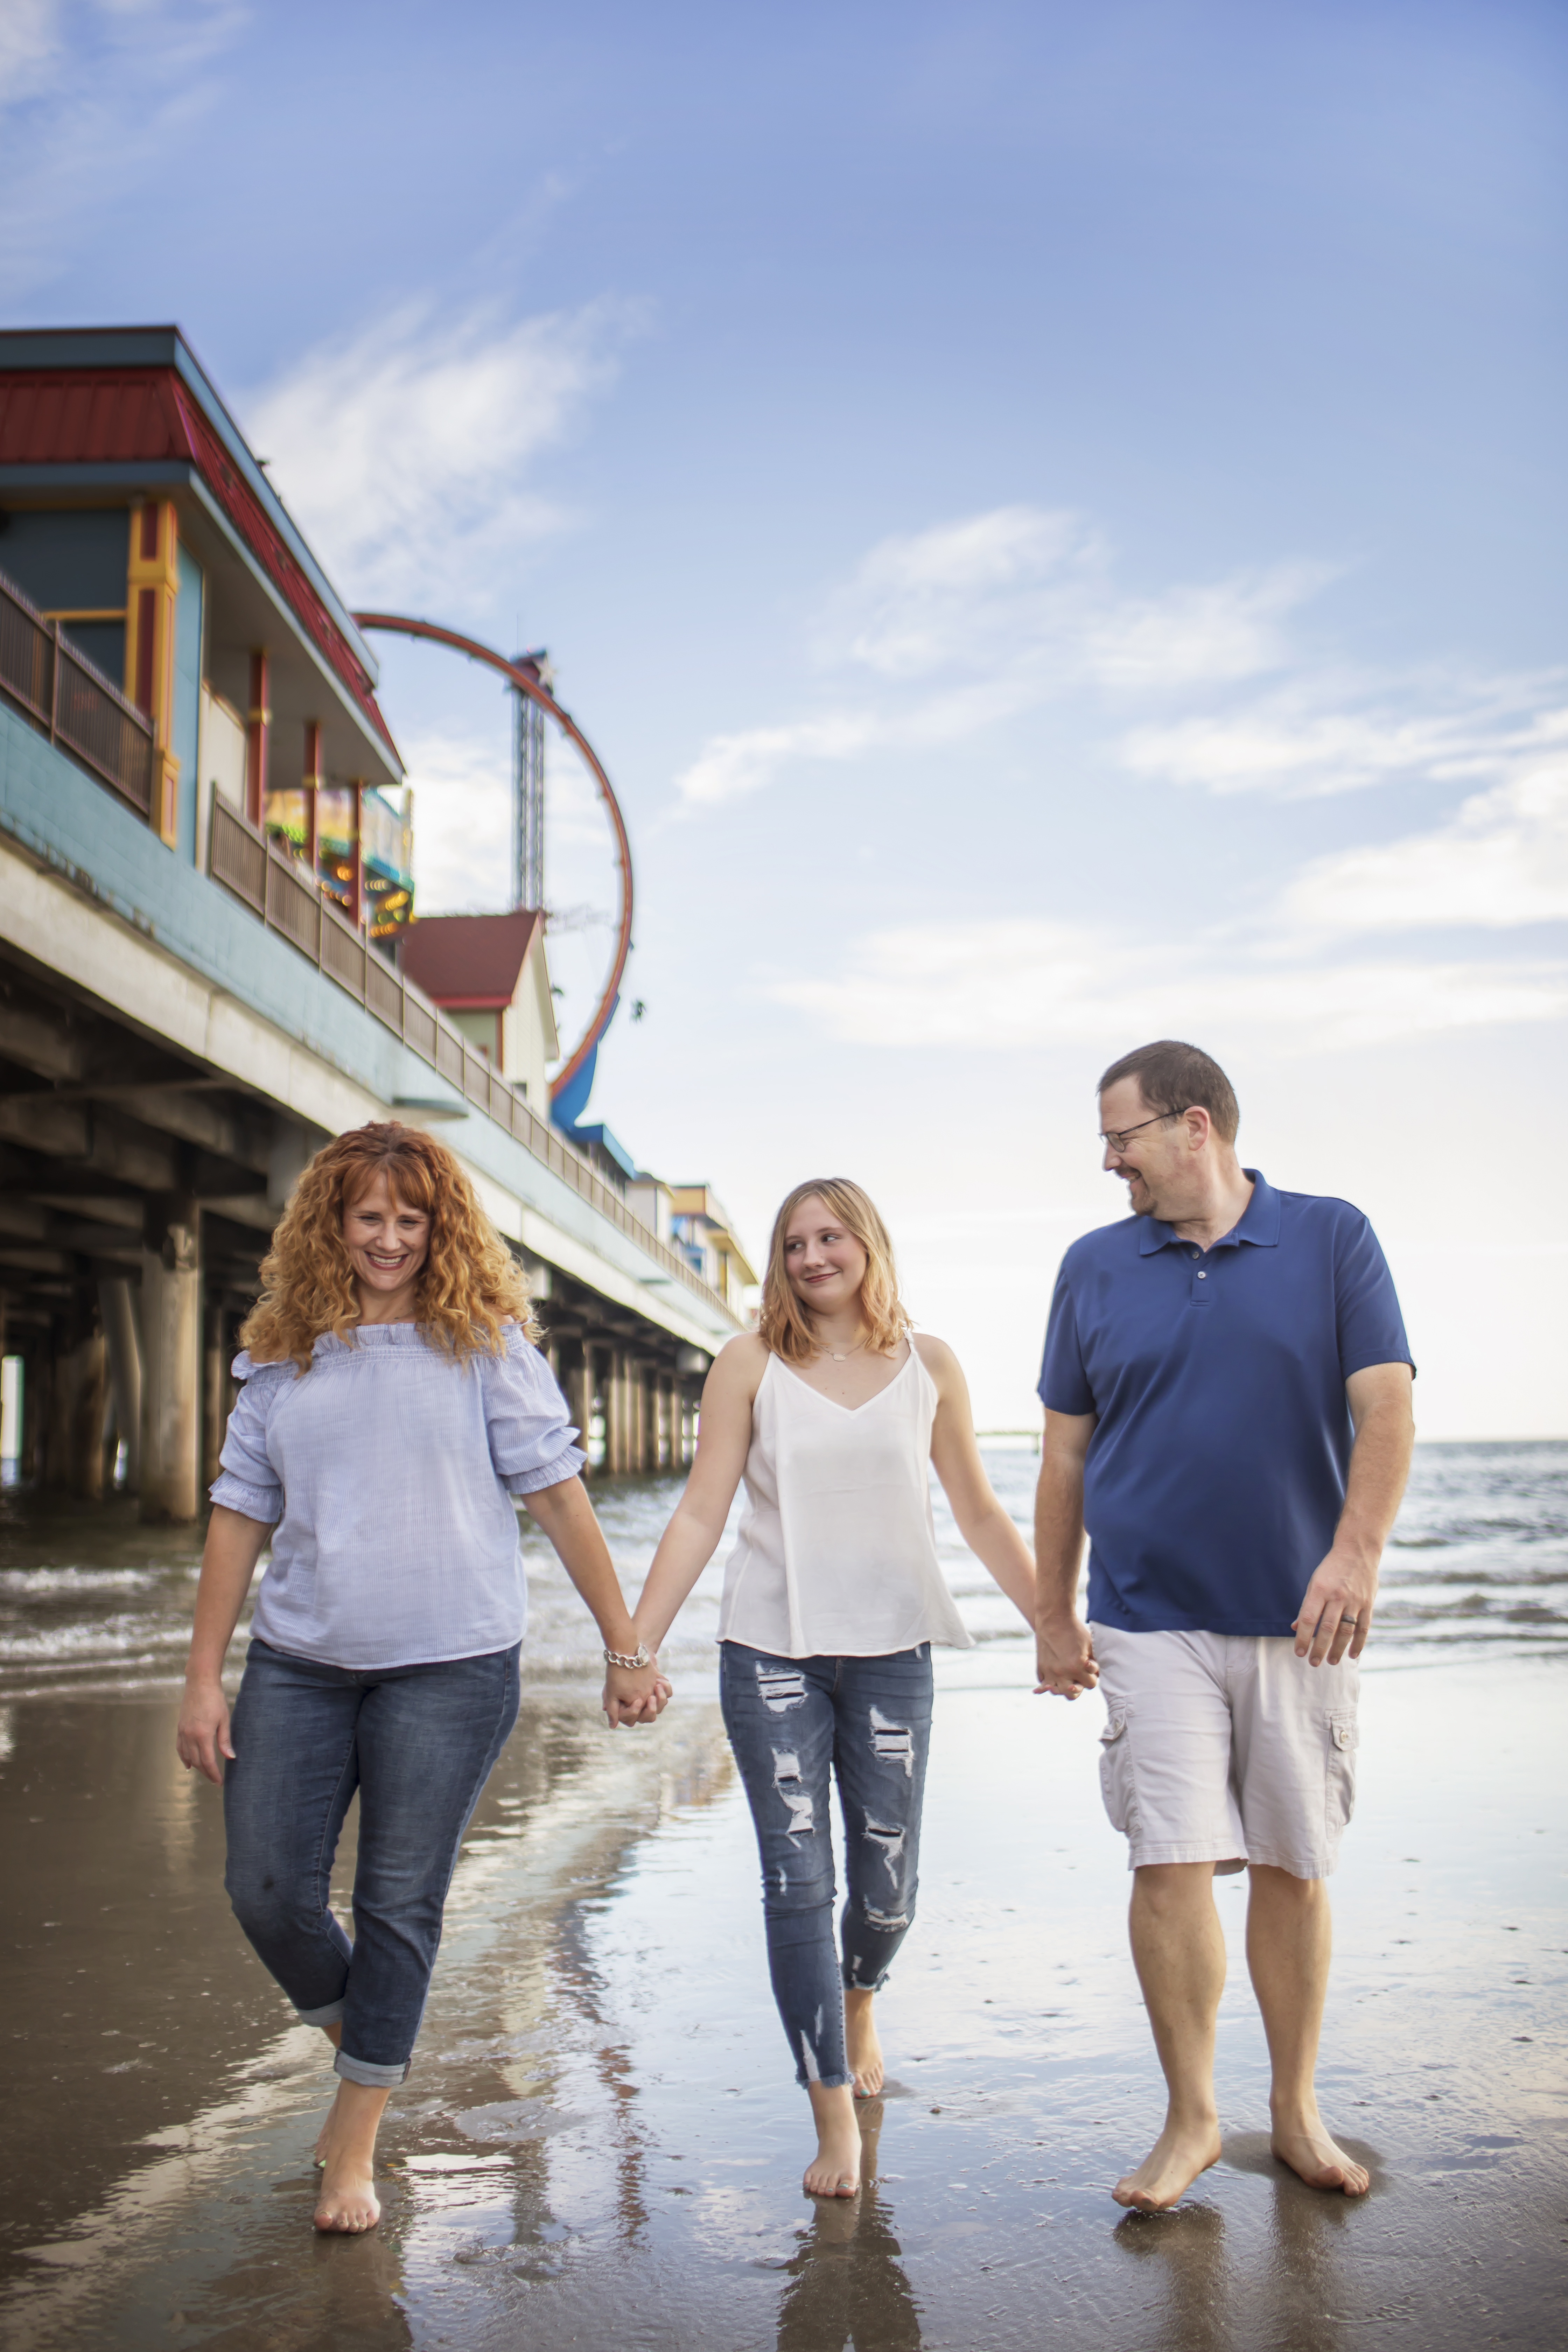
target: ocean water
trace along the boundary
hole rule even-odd
[[[1544,1656],[1568,1649],[1568,1441],[1430,1444],[1418,1447],[1409,1490],[1387,1553],[1369,1664],[1414,1663],[1441,1654]],[[199,1531],[143,1528],[128,1498],[102,1507],[75,1506],[14,1488],[0,1491],[0,1702],[81,1692],[161,1695],[175,1687],[181,1675],[199,1559]],[[597,1673],[597,1633],[547,1546],[525,1517],[522,1524],[531,1602],[526,1670],[532,1683],[583,1681]],[[1015,1614],[963,1543],[937,1488],[938,1549],[965,1622],[988,1657],[985,1673],[1028,1675],[1028,1639]],[[600,1482],[593,1495],[623,1582],[636,1591],[680,1488],[668,1477]],[[666,1657],[674,1674],[710,1675],[726,1540],[684,1610]],[[984,1463],[999,1497],[1027,1533],[1037,1457],[1023,1441],[984,1445]],[[246,1628],[240,1625],[231,1662],[239,1670]]]

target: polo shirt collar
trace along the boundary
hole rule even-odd
[[[1279,1245],[1280,1221],[1280,1197],[1258,1170],[1244,1170],[1255,1186],[1247,1209],[1235,1228],[1214,1245],[1217,1247],[1237,1246],[1244,1242],[1268,1248]],[[1147,1256],[1173,1244],[1184,1248],[1190,1246],[1176,1232],[1173,1224],[1150,1217],[1141,1218],[1140,1256]]]

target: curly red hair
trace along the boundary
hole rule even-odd
[[[240,1331],[240,1342],[258,1362],[290,1360],[308,1370],[315,1339],[329,1331],[350,1342],[361,1319],[358,1293],[342,1229],[343,1209],[383,1173],[395,1200],[431,1217],[429,1249],[416,1288],[416,1318],[433,1346],[457,1358],[505,1352],[505,1325],[515,1322],[531,1341],[539,1332],[521,1270],[452,1151],[423,1130],[391,1122],[374,1122],[337,1136],[314,1157],[301,1176],[260,1266],[261,1294]]]

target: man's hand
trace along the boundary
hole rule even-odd
[[[1037,1627],[1037,1694],[1060,1695],[1070,1701],[1096,1687],[1100,1669],[1093,1654],[1089,1629],[1076,1613],[1042,1622]]]
[[[635,1727],[656,1720],[672,1695],[672,1686],[655,1662],[646,1668],[635,1670],[608,1666],[601,1703],[611,1729]]]
[[[176,1743],[179,1759],[186,1768],[198,1769],[209,1781],[221,1785],[224,1775],[220,1759],[233,1759],[236,1753],[230,1738],[230,1710],[220,1681],[205,1678],[194,1682],[187,1680],[177,1728]]]
[[[1378,1583],[1377,1559],[1342,1549],[1336,1544],[1314,1572],[1295,1622],[1295,1655],[1308,1658],[1312,1666],[1339,1664],[1348,1652],[1352,1660],[1360,1657],[1368,1637]]]

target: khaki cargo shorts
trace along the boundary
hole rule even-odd
[[[1129,1868],[1153,1864],[1214,1862],[1222,1875],[1252,1863],[1275,1866],[1306,1880],[1329,1876],[1353,1807],[1359,1667],[1348,1659],[1314,1668],[1296,1656],[1292,1639],[1168,1631],[1131,1633],[1097,1623],[1090,1628],[1107,1712],[1100,1766],[1102,1794],[1112,1825],[1129,1838]]]

